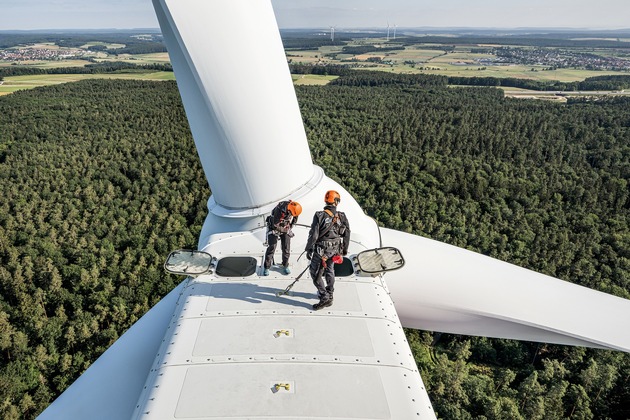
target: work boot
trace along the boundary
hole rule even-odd
[[[318,303],[313,305],[313,310],[317,311],[318,310],[331,306],[333,302],[331,298],[327,298],[323,299],[320,299],[320,303],[319,301]]]
[[[291,273],[291,268],[290,270],[289,266],[285,266],[283,270],[285,275],[287,275]]]
[[[268,276],[269,274],[269,270],[268,268],[264,268],[263,272],[263,276]]]
[[[326,291],[328,292],[328,298],[332,303],[333,299],[333,291],[328,287],[326,287]]]

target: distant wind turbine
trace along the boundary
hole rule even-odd
[[[390,33],[390,25],[388,21],[387,22],[387,41],[389,41]]]
[[[334,42],[335,28],[334,26],[330,26],[331,36],[331,41]]]
[[[396,34],[397,24],[394,24],[394,29],[393,38],[395,41],[396,37]]]

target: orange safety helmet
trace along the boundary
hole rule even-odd
[[[299,203],[291,200],[287,206],[288,211],[295,217],[299,216],[300,215],[302,211],[302,207]]]
[[[326,192],[325,197],[325,203],[333,205],[331,204],[337,205],[340,201],[340,196],[338,192],[333,190],[330,190]]]

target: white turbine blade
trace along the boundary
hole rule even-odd
[[[130,418],[137,404],[138,399],[169,324],[172,320],[179,297],[186,281],[173,290],[139,320],[104,353],[60,396],[37,418],[41,420],[58,419],[91,419],[123,419]]]
[[[451,333],[504,338],[603,348],[630,352],[630,301],[554,278],[476,253],[429,239],[389,229],[381,229],[383,245],[399,247],[407,263],[402,269],[386,274],[386,281],[402,323],[406,327]]]
[[[198,153],[216,203],[228,209],[252,208],[275,202],[297,190],[310,180],[314,171],[303,124],[278,28],[270,1],[250,0],[152,0],[168,50]]]

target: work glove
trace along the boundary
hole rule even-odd
[[[308,252],[307,250],[306,256],[307,260],[311,260],[313,252],[314,251],[310,250]]]

